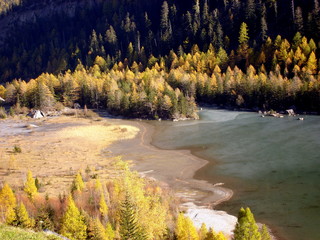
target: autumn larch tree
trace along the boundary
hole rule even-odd
[[[36,196],[38,192],[37,193],[37,188],[35,184],[35,180],[32,175],[32,172],[29,170],[27,174],[27,179],[24,186],[24,191],[32,201],[35,196]]]
[[[178,217],[177,218],[175,232],[177,239],[178,240],[199,240],[199,236],[196,229],[191,220],[189,217],[186,217],[182,214],[184,213],[179,213]]]
[[[67,202],[67,207],[62,219],[60,233],[64,236],[71,239],[78,240],[82,240],[86,239],[87,235],[86,231],[87,227],[84,221],[84,218],[75,204],[75,203],[71,195],[69,195]]]

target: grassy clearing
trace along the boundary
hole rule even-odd
[[[81,169],[88,169],[91,175],[96,175],[102,178],[108,178],[110,168],[110,164],[114,160],[104,150],[112,143],[119,140],[134,138],[140,129],[131,126],[114,124],[107,120],[101,121],[94,121],[90,119],[67,117],[60,117],[44,120],[38,120],[35,124],[43,129],[39,131],[36,129],[28,134],[12,134],[11,136],[9,130],[4,142],[0,140],[0,182],[8,182],[14,189],[18,189],[22,187],[24,183],[27,170],[31,170],[35,177],[37,177],[41,185],[40,192],[45,192],[50,196],[57,196],[61,193],[68,192],[74,175]],[[0,128],[7,129],[12,129],[12,133],[21,128],[15,126],[16,120],[11,120],[0,124]],[[54,127],[54,131],[47,131],[45,130]],[[28,127],[28,121],[24,124]]]
[[[3,240],[13,240],[11,239],[18,240],[59,240],[63,239],[52,235],[47,235],[44,233],[37,233],[30,230],[26,230],[19,228],[11,227],[3,225],[0,225],[0,239]]]

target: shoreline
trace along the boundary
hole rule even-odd
[[[50,141],[53,148],[50,156],[55,148],[61,146],[59,139],[73,140],[77,142],[84,137],[92,144],[90,156],[98,155],[93,160],[95,164],[102,165],[106,164],[107,159],[111,157],[122,156],[123,160],[134,162],[133,163],[132,169],[138,171],[142,176],[150,179],[154,179],[164,186],[172,189],[176,196],[182,200],[181,209],[184,210],[186,215],[190,217],[199,229],[203,221],[205,222],[208,228],[212,227],[218,232],[222,231],[229,239],[233,234],[233,230],[238,219],[224,211],[215,210],[215,207],[221,203],[230,200],[234,194],[232,190],[221,186],[222,182],[213,184],[207,181],[196,179],[195,176],[197,171],[207,165],[209,161],[195,155],[192,149],[184,149],[170,150],[162,149],[152,145],[152,138],[155,133],[155,126],[144,121],[108,118],[104,117],[98,122],[93,122],[89,120],[65,118],[48,119],[44,121],[24,120],[8,120],[10,128],[9,130],[12,139],[8,142],[27,142],[28,138],[36,140],[31,148],[43,146],[40,139],[43,139],[47,146]],[[39,127],[31,131],[21,126],[32,122],[40,123]],[[84,162],[80,163],[78,167],[84,168],[87,163],[88,158],[83,158]],[[68,148],[68,155],[80,151],[73,148],[70,153]],[[66,176],[71,174],[67,168],[63,171]],[[129,133],[127,129],[137,129],[133,132]],[[78,134],[84,130],[85,134]],[[101,133],[106,130],[110,133]],[[85,150],[87,156],[90,153]],[[56,182],[56,178],[50,181]],[[101,126],[97,130],[96,126]],[[123,129],[119,128],[123,125]],[[2,134],[7,135],[3,131]],[[106,143],[105,139],[109,139]]]
[[[201,227],[202,222],[205,222],[208,228],[213,227],[214,230],[218,232],[222,231],[226,235],[228,239],[232,239],[234,227],[237,221],[237,217],[226,212],[215,208],[218,205],[231,199],[234,193],[231,189],[220,186],[225,183],[211,183],[205,180],[200,180],[196,178],[196,172],[211,162],[194,154],[195,149],[162,149],[152,145],[152,137],[155,132],[155,127],[147,122],[124,119],[118,119],[115,121],[124,121],[124,124],[134,126],[141,129],[134,139],[125,140],[131,142],[127,144],[121,141],[116,142],[107,147],[114,153],[118,153],[117,148],[121,145],[138,145],[143,148],[163,154],[171,153],[172,155],[176,154],[187,158],[185,161],[186,166],[182,169],[174,180],[168,178],[169,173],[164,171],[166,168],[160,169],[156,167],[156,172],[150,163],[155,162],[155,160],[149,160],[149,163],[140,158],[134,153],[129,155],[125,154],[123,157],[124,160],[133,160],[133,169],[139,172],[142,176],[150,178],[166,184],[175,192],[178,197],[182,198],[183,202],[181,205],[182,209],[186,211],[185,215],[191,218],[197,228]],[[270,228],[267,224],[272,240],[285,240],[285,238],[278,236],[276,229]],[[148,154],[148,151],[144,151],[143,154]],[[260,226],[263,224],[257,222]]]
[[[144,176],[154,178],[167,183],[174,179],[173,187],[180,186],[187,186],[193,189],[202,190],[208,195],[216,195],[214,196],[210,196],[194,197],[204,206],[208,204],[213,207],[225,201],[228,201],[233,195],[233,190],[221,186],[221,183],[212,184],[207,181],[194,178],[197,171],[207,165],[209,161],[193,155],[190,150],[168,150],[159,148],[151,144],[154,131],[154,126],[151,125],[145,122],[137,122],[129,120],[120,120],[126,125],[130,125],[141,129],[134,139],[128,139],[124,142],[120,140],[111,144],[108,148],[115,156],[119,151],[120,145],[124,145],[124,147],[129,147],[129,145],[135,145],[134,143],[138,143],[137,145],[141,148],[145,150],[141,155],[159,153],[162,159],[166,156],[174,156],[174,159],[185,163],[182,168],[171,169],[169,172],[161,172],[170,166],[168,164],[164,165],[151,159],[150,162],[144,160],[137,152],[142,149],[136,149],[136,152],[123,155],[123,159],[134,161],[133,169],[139,171]],[[175,162],[169,163],[175,166]],[[167,177],[167,181],[162,181]],[[163,173],[162,177],[159,173]]]
[[[208,228],[212,227],[218,232],[222,231],[229,239],[233,234],[233,230],[237,221],[236,217],[220,210],[215,210],[215,207],[221,203],[231,199],[233,195],[233,190],[220,186],[224,183],[219,183],[213,184],[207,181],[194,178],[197,171],[209,163],[209,161],[198,157],[192,154],[191,150],[171,150],[161,149],[151,144],[153,135],[155,131],[155,127],[148,123],[128,120],[121,120],[126,125],[130,125],[140,129],[135,138],[123,141],[118,141],[108,146],[108,150],[115,156],[122,155],[124,161],[133,161],[132,169],[137,171],[144,177],[150,178],[165,184],[175,192],[176,196],[182,199],[181,208],[186,211],[186,215],[190,217],[199,229],[203,221],[205,222]],[[123,154],[123,149],[126,149],[126,153]],[[168,159],[174,159],[170,162]]]

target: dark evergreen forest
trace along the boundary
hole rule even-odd
[[[0,61],[1,81],[3,82],[18,78],[28,79],[37,76],[43,72],[56,73],[69,69],[74,69],[80,60],[87,66],[92,66],[94,59],[98,55],[107,59],[110,66],[127,58],[131,64],[133,60],[143,63],[144,67],[151,54],[156,57],[167,55],[171,49],[181,55],[183,51],[188,54],[196,43],[201,51],[207,51],[211,43],[216,50],[222,48],[229,54],[238,49],[240,24],[244,22],[248,25],[249,46],[253,50],[247,63],[239,59],[235,62],[244,72],[249,63],[259,68],[255,55],[259,54],[268,36],[273,40],[279,35],[291,42],[296,32],[313,40],[317,45],[319,41],[320,21],[318,0],[299,1],[287,0],[262,0],[230,1],[226,0],[168,1],[156,0],[142,1],[107,0],[103,1],[87,1],[83,4],[74,3],[75,8],[73,13],[68,12],[73,10],[65,9],[58,13],[51,15],[34,15],[24,23],[17,24],[12,28],[1,46],[0,53],[1,57]],[[38,1],[25,0],[20,7],[16,7],[10,12],[5,14],[4,18],[11,14],[18,12],[22,14],[33,6],[36,10],[37,4],[44,9],[46,5]],[[271,70],[272,56],[266,56],[266,69]],[[53,1],[57,4],[62,4],[67,1]],[[127,48],[131,42],[133,50]]]

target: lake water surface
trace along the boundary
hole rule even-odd
[[[169,149],[189,149],[197,156],[207,159],[210,163],[196,173],[196,178],[208,180],[213,183],[224,182],[226,187],[234,190],[234,197],[229,201],[217,207],[237,216],[240,207],[245,206],[250,207],[258,221],[269,224],[282,237],[289,240],[320,240],[320,116],[303,116],[305,121],[298,121],[296,117],[274,118],[268,117],[262,118],[256,113],[248,113],[206,109],[200,112],[200,120],[196,121],[174,122],[160,122],[152,123],[157,127],[154,135],[152,144],[160,148]]]

